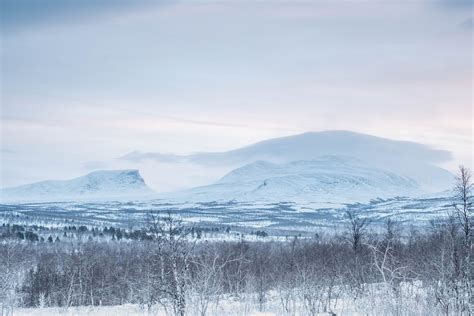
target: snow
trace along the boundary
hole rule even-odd
[[[170,196],[181,200],[202,201],[225,200],[278,202],[282,201],[305,202],[313,201],[329,203],[343,203],[366,202],[376,198],[386,198],[398,196],[416,196],[425,192],[413,178],[398,175],[390,171],[366,165],[357,159],[337,156],[327,156],[308,161],[297,161],[281,164],[259,161],[245,165],[230,172],[215,184],[184,191]]]
[[[54,201],[115,198],[134,198],[150,196],[154,193],[145,183],[138,170],[105,170],[92,172],[84,176],[69,180],[49,180],[12,188],[1,189],[1,201],[7,201],[15,200],[24,201]]]
[[[400,286],[399,298],[394,298],[386,284],[378,283],[365,285],[368,293],[354,301],[342,288],[339,298],[331,300],[330,310],[337,315],[359,316],[366,315],[370,316],[399,314],[414,315],[426,315],[437,310],[432,306],[426,306],[425,291],[421,286],[420,282],[403,282]],[[273,290],[266,293],[264,303],[260,306],[257,298],[257,294],[252,292],[244,293],[239,297],[228,295],[222,295],[216,302],[210,297],[206,315],[213,316],[223,315],[234,316],[265,316],[288,315],[302,315],[329,316],[328,312],[318,312],[310,313],[301,298],[305,290],[301,288],[284,288],[279,291]],[[157,304],[151,310],[132,304],[125,304],[118,306],[88,306],[64,308],[14,308],[13,315],[21,316],[52,316],[56,315],[71,316],[95,315],[100,316],[148,316],[152,315],[161,316],[169,315]],[[192,316],[201,315],[197,301],[199,294],[190,292],[186,314]],[[282,294],[290,294],[289,311],[285,311],[282,305],[284,299]]]
[[[331,232],[346,225],[345,212],[351,211],[369,219],[373,228],[384,226],[384,221],[389,218],[401,223],[408,229],[413,226],[426,227],[431,221],[445,218],[453,203],[452,197],[448,195],[443,197],[403,198],[376,199],[366,203],[353,203],[349,204],[310,202],[306,203],[286,202],[275,203],[258,201],[242,202],[233,201],[189,202],[174,202],[167,200],[107,201],[84,202],[80,201],[56,202],[46,202],[0,204],[0,223],[5,222],[12,224],[29,225],[35,224],[51,227],[61,227],[73,224],[94,227],[106,225],[128,229],[140,228],[145,225],[150,212],[165,216],[169,213],[181,219],[185,223],[199,227],[220,227],[220,232],[215,238],[235,238],[234,233],[243,233],[247,238],[252,230],[263,230],[271,236],[292,236],[300,234],[304,236],[313,236],[315,231],[326,231]],[[227,227],[231,227],[231,234],[224,233]],[[203,239],[211,237],[206,234]]]

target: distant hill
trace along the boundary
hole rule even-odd
[[[138,170],[106,170],[92,172],[84,176],[68,180],[49,180],[0,190],[0,197],[1,201],[51,201],[74,200],[101,199],[134,199],[152,195],[155,192],[149,188],[145,183]]]

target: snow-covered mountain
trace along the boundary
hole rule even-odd
[[[448,160],[452,157],[449,152],[431,148],[422,144],[412,142],[392,140],[369,135],[346,131],[326,131],[324,132],[310,132],[292,136],[270,139],[230,151],[220,152],[200,153],[184,156],[170,154],[133,152],[121,158],[122,161],[138,164],[148,161],[156,161],[168,164],[173,163],[189,163],[208,167],[210,172],[218,167],[227,166],[227,171],[258,161],[264,161],[281,164],[297,161],[317,160],[325,156],[338,156],[354,158],[366,166],[387,170],[402,177],[414,179],[422,189],[428,192],[439,192],[451,187],[453,178],[451,173],[435,165]]]
[[[212,179],[199,183],[199,187],[160,196],[165,198],[208,201],[237,199],[242,200],[341,202],[363,202],[380,197],[413,196],[438,192],[451,188],[453,179],[452,174],[435,165],[450,158],[449,152],[433,149],[421,144],[386,139],[357,133],[341,131],[308,133],[287,137],[271,139],[231,151],[216,153],[202,153],[185,156],[171,154],[145,153],[134,152],[118,160],[129,168],[137,163],[150,181],[164,178],[156,166],[179,171],[171,174],[168,169],[168,177],[184,179],[197,176],[191,172],[195,166],[199,166],[200,174],[216,174]],[[42,200],[55,201],[81,199],[124,199],[140,197],[154,197],[153,192],[145,184],[137,170],[118,170],[114,171],[96,171],[82,177],[66,181],[45,181],[28,185],[0,190],[0,200]],[[160,162],[143,169],[141,163],[151,164],[150,160]]]
[[[175,196],[189,200],[229,200],[252,201],[295,201],[331,203],[343,203],[366,202],[376,198],[385,198],[399,196],[416,196],[424,192],[420,185],[412,178],[401,176],[390,171],[366,165],[362,162],[353,158],[337,156],[326,156],[313,160],[297,161],[281,164],[259,161],[244,166],[230,172],[214,184],[180,192]]]
[[[145,197],[153,195],[154,191],[149,188],[145,183],[138,170],[106,170],[102,171],[96,171],[80,177],[69,180],[49,180],[0,190],[0,197],[1,201],[52,201],[75,200],[100,199],[132,199]]]

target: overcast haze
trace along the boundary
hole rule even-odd
[[[473,22],[471,1],[330,1],[296,2],[291,1],[227,2],[186,1],[172,2],[50,1],[2,0],[1,122],[1,187],[48,179],[63,179],[81,175],[92,170],[135,166],[115,159],[133,151],[175,153],[228,150],[265,139],[310,131],[349,130],[395,139],[419,142],[452,152],[454,158],[442,165],[451,170],[461,163],[472,167],[472,66]],[[200,166],[147,163],[137,166],[155,189],[165,191],[208,183],[227,171],[218,169],[209,173]]]

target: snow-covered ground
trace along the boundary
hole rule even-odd
[[[304,316],[309,315],[313,316],[341,315],[355,316],[402,315],[420,316],[425,315],[437,315],[437,309],[430,305],[426,295],[419,282],[412,283],[402,283],[398,294],[394,295],[389,285],[378,284],[368,285],[367,295],[354,299],[348,295],[341,292],[326,306],[318,295],[311,298],[315,301],[301,299],[306,295],[318,294],[304,289],[284,289],[267,293],[263,303],[259,302],[257,293],[248,293],[240,297],[220,297],[216,300],[211,300],[204,303],[199,300],[199,295],[189,297],[185,315],[194,316],[202,315],[203,308],[205,308],[205,315],[212,316],[226,315],[231,316],[272,316],[283,315]],[[73,316],[93,315],[102,316],[169,316],[164,308],[159,305],[155,305],[150,308],[132,304],[125,304],[118,306],[88,306],[64,308],[41,307],[37,308],[14,308],[13,315],[19,316],[48,316],[52,315]],[[334,293],[338,293],[338,289],[334,289]]]
[[[201,227],[219,227],[223,230],[229,227],[232,232],[250,233],[255,230],[263,230],[271,235],[282,236],[298,234],[313,235],[315,231],[334,230],[346,223],[345,213],[349,210],[369,219],[374,226],[381,224],[389,217],[407,226],[428,226],[431,220],[444,219],[452,207],[451,197],[441,197],[410,198],[404,197],[372,200],[368,203],[342,204],[314,202],[305,203],[285,202],[275,203],[253,202],[175,202],[164,200],[158,200],[127,202],[114,201],[110,202],[66,202],[44,203],[0,204],[0,221],[12,224],[39,224],[49,227],[57,227],[74,224],[92,227],[110,225],[127,229],[139,228],[145,225],[150,212],[166,215],[168,212],[181,218],[184,222]]]

